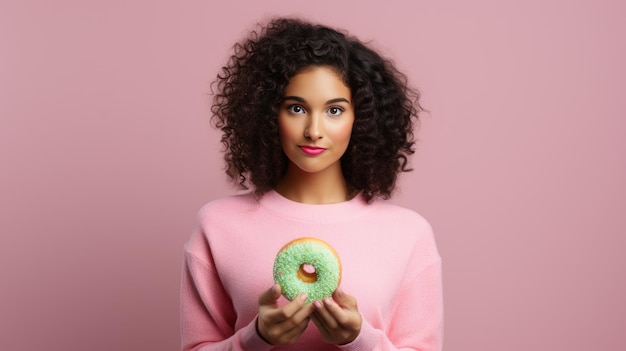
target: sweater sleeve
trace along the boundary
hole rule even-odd
[[[229,297],[224,289],[214,268],[209,262],[205,262],[187,250],[185,250],[181,286],[181,342],[183,351],[251,350],[270,350],[272,346],[268,344],[257,335],[255,323],[256,319],[252,320],[248,325],[236,331],[234,329],[236,315]]]
[[[443,340],[443,304],[441,270],[441,259],[438,259],[413,277],[407,279],[398,293],[389,320],[389,325],[386,333],[374,327],[364,319],[362,325],[360,335],[352,342],[338,348],[350,351],[373,350],[404,350],[427,351],[441,351]]]

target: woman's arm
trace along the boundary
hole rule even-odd
[[[210,351],[225,350],[269,350],[273,347],[261,339],[256,331],[255,319],[243,328],[236,331],[234,329],[236,315],[231,302],[222,285],[214,268],[208,263],[201,260],[186,250],[183,267],[181,287],[181,347],[182,351],[201,350]]]
[[[354,341],[348,344],[339,346],[342,350],[404,350],[427,351],[441,351],[443,340],[443,303],[441,273],[441,260],[438,259],[414,276],[407,278],[398,293],[392,308],[386,333],[373,327],[367,320],[363,320],[360,333]]]

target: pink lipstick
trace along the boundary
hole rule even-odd
[[[313,156],[318,155],[324,152],[327,149],[323,148],[314,146],[299,146],[300,148],[305,154]]]

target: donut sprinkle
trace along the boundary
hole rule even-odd
[[[332,248],[321,240],[313,238],[303,238],[294,240],[283,247],[276,257],[273,270],[275,282],[279,284],[283,295],[290,301],[294,299],[301,293],[307,293],[307,303],[331,296],[339,284],[341,267],[338,257]],[[314,272],[306,271],[305,264],[314,268]]]

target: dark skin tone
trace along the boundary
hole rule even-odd
[[[354,340],[359,334],[362,322],[360,314],[357,307],[357,303],[354,297],[344,293],[339,287],[334,293],[332,298],[327,298],[322,301],[314,301],[315,310],[312,317],[313,322],[317,327],[325,342],[335,344],[346,344]]]
[[[311,320],[318,329],[325,342],[335,344],[346,344],[352,342],[359,334],[362,321],[355,298],[344,293],[339,287],[331,298],[327,298],[322,301],[317,300],[305,305],[306,295],[302,294],[288,304],[282,307],[278,307],[278,300],[281,296],[280,286],[277,284],[259,296],[259,315],[257,321],[257,330],[260,336],[267,342],[273,345],[291,344],[297,341],[307,327]]]
[[[306,299],[306,295],[301,295],[283,307],[279,307],[278,300],[281,295],[280,285],[276,284],[270,289],[261,294],[259,298],[259,313],[257,321],[257,330],[260,336],[267,342],[273,345],[281,345],[294,343],[306,329],[310,320],[313,311],[312,304],[305,304]]]
[[[292,78],[285,90],[285,100],[279,112],[278,121],[282,146],[290,160],[286,174],[275,190],[286,198],[298,202],[319,204],[343,202],[351,197],[340,164],[340,158],[349,141],[354,117],[350,90],[337,73],[328,67],[314,66],[303,70]],[[259,335],[267,342],[274,345],[292,344],[297,341],[309,325],[310,320],[317,327],[324,341],[333,344],[346,344],[352,342],[359,334],[362,322],[355,298],[338,288],[331,297],[305,304],[306,295],[301,295],[281,308],[278,303],[281,293],[281,287],[277,284],[260,295],[257,328]],[[313,157],[302,153],[300,145],[315,145],[327,149],[321,155]]]

